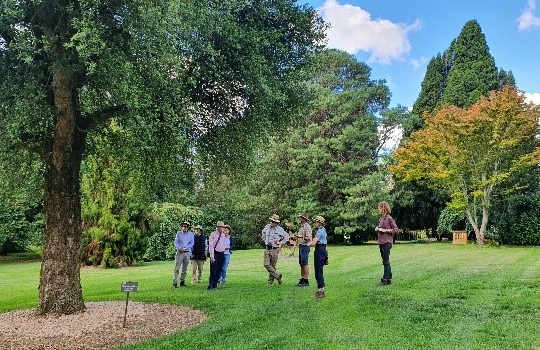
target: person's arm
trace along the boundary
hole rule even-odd
[[[214,261],[214,247],[215,241],[214,243],[215,237],[215,235],[211,234],[210,233],[209,240],[209,253],[211,261]]]
[[[178,252],[182,247],[181,246],[181,243],[180,238],[181,238],[178,232],[177,232],[175,237],[174,246],[175,244],[175,248]]]
[[[192,252],[194,244],[194,234],[190,232],[188,242],[186,247],[187,251],[188,251]]]

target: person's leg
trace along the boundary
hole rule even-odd
[[[391,280],[391,277],[392,279],[389,257],[390,259],[390,251],[392,244],[390,243],[386,243],[381,245],[380,244],[381,255],[384,268],[383,281],[381,282],[386,283]]]
[[[325,284],[324,277],[323,273],[324,263],[327,257],[327,253],[326,249],[322,248],[315,248],[314,256],[314,260],[315,278],[317,282],[317,291],[315,295],[316,298],[321,298],[325,296]]]
[[[202,274],[205,260],[200,259],[202,260],[197,260],[198,274],[198,283],[201,283],[202,281]]]
[[[213,261],[215,262],[210,262],[210,269],[209,282],[208,289],[214,289],[217,284],[217,269],[218,265],[216,260]]]
[[[223,252],[215,252],[215,261],[216,265],[215,272],[213,288],[217,288],[220,275],[221,275],[222,267],[223,269],[224,256]]]
[[[192,283],[195,283],[196,281],[196,277],[198,265],[198,260],[193,259],[191,260],[192,270]]]
[[[299,262],[301,270],[301,278],[297,286],[301,287],[308,286],[309,286],[309,279],[308,281],[309,273],[308,261],[309,253],[309,246],[304,245],[300,245],[299,248]]]
[[[229,254],[225,254],[224,257],[223,265],[220,277],[220,281],[225,284],[227,275],[227,270],[230,260],[231,255]]]
[[[185,283],[185,278],[187,273],[187,269],[189,264],[190,258],[190,253],[188,252],[183,252],[182,255],[181,260],[182,258],[182,269],[180,279],[182,285],[186,284]]]
[[[269,284],[272,284],[274,280],[275,272],[275,267],[274,269],[275,264],[272,264],[272,261],[271,250],[265,249],[264,254],[264,266],[266,270],[267,270],[269,274],[268,281]]]
[[[271,264],[274,270],[272,277],[277,280],[280,285],[282,284],[281,277],[282,279],[282,274],[278,273],[276,269],[277,262],[279,258],[279,250],[277,249],[273,249],[270,251],[271,259]]]
[[[181,264],[180,254],[178,251],[175,256],[175,265],[173,273],[173,286],[177,287],[177,282],[180,268]]]

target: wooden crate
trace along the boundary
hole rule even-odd
[[[467,242],[467,231],[452,231],[453,235],[453,239],[452,243],[455,244],[466,244]]]

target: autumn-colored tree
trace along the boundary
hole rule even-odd
[[[540,132],[539,124],[540,110],[537,106],[526,103],[522,94],[515,88],[508,86],[499,92],[494,91],[467,109],[446,105],[432,116],[426,118],[426,127],[412,134],[411,139],[395,152],[396,165],[389,167],[396,177],[404,181],[418,181],[443,191],[452,197],[452,205],[463,209],[470,224],[473,228],[479,245],[483,245],[484,237],[488,223],[492,196],[497,187],[520,169],[540,164],[540,149],[536,137]]]

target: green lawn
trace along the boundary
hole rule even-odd
[[[481,249],[471,245],[454,245],[448,243],[396,244],[392,250],[393,284],[385,287],[377,286],[383,270],[377,246],[330,247],[330,265],[325,268],[327,284],[325,298],[319,301],[312,298],[317,288],[312,272],[310,288],[294,287],[300,275],[296,257],[279,260],[277,269],[284,274],[284,285],[266,286],[267,273],[262,266],[262,250],[235,251],[231,260],[227,285],[215,292],[207,292],[205,283],[175,290],[171,288],[173,261],[149,263],[139,267],[112,270],[82,269],[82,281],[85,301],[125,299],[125,295],[119,291],[121,281],[139,281],[139,292],[130,294],[131,300],[180,304],[204,310],[211,317],[208,321],[190,330],[137,345],[126,346],[122,349],[303,349],[540,349],[540,248],[488,247]],[[0,268],[0,312],[36,306],[40,264],[35,262],[22,263],[1,263]]]

